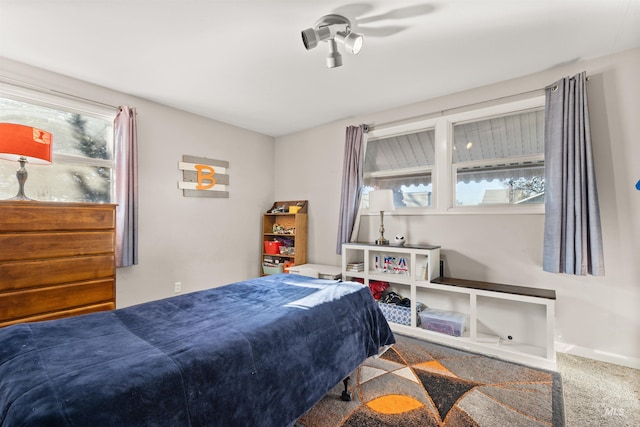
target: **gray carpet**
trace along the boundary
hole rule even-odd
[[[562,376],[565,406],[566,426],[571,427],[635,427],[640,426],[640,370],[602,362],[558,352],[557,357],[557,368]]]

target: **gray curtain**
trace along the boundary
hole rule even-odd
[[[572,77],[567,77],[546,88],[545,134],[545,215],[543,271],[581,275],[604,275],[604,265],[599,208],[595,173],[592,155],[586,87],[586,76],[584,72]]]
[[[364,151],[364,147],[368,130],[366,125],[350,126],[346,128],[346,135],[343,168],[339,222],[336,253],[341,255],[342,244],[350,241],[351,236],[360,204],[363,179]]]
[[[136,109],[122,105],[114,121],[115,170],[116,188],[116,267],[125,267],[138,264],[138,182],[137,159],[137,136]]]

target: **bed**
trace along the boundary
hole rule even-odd
[[[291,274],[280,274],[245,281],[116,310],[44,322],[18,324],[0,329],[0,426],[289,426],[369,357],[395,342],[393,334],[367,288],[357,283],[318,279]]]

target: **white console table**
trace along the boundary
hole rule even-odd
[[[318,278],[327,279],[341,279],[342,275],[342,271],[340,266],[313,264],[307,264],[295,265],[288,268],[289,273],[299,274],[303,274],[309,271],[316,272]]]

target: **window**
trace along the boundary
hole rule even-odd
[[[51,165],[26,165],[28,177],[25,187],[27,197],[43,201],[56,201],[110,203],[113,198],[113,171],[114,167],[113,152],[113,120],[116,113],[112,110],[107,111],[91,105],[85,105],[70,100],[0,85],[0,122],[14,123],[37,127],[52,133],[53,145],[53,160]],[[19,166],[16,162],[0,160],[0,199],[12,198],[16,193],[18,186],[15,174]]]
[[[435,132],[433,128],[403,134],[369,139],[367,143],[364,170],[364,181],[363,200],[364,206],[368,206],[368,192],[375,189],[392,189],[394,194],[394,204],[396,208],[409,207],[428,207],[432,205],[432,170],[435,158]]]
[[[455,206],[509,204],[544,203],[544,109],[532,110],[474,121],[454,123],[453,128],[452,160],[455,172]]]
[[[368,208],[368,192],[374,189],[393,189],[396,210],[406,214],[438,213],[503,212],[542,213],[544,208],[544,96],[453,114],[443,114],[437,118],[369,131],[364,168],[363,208]]]

